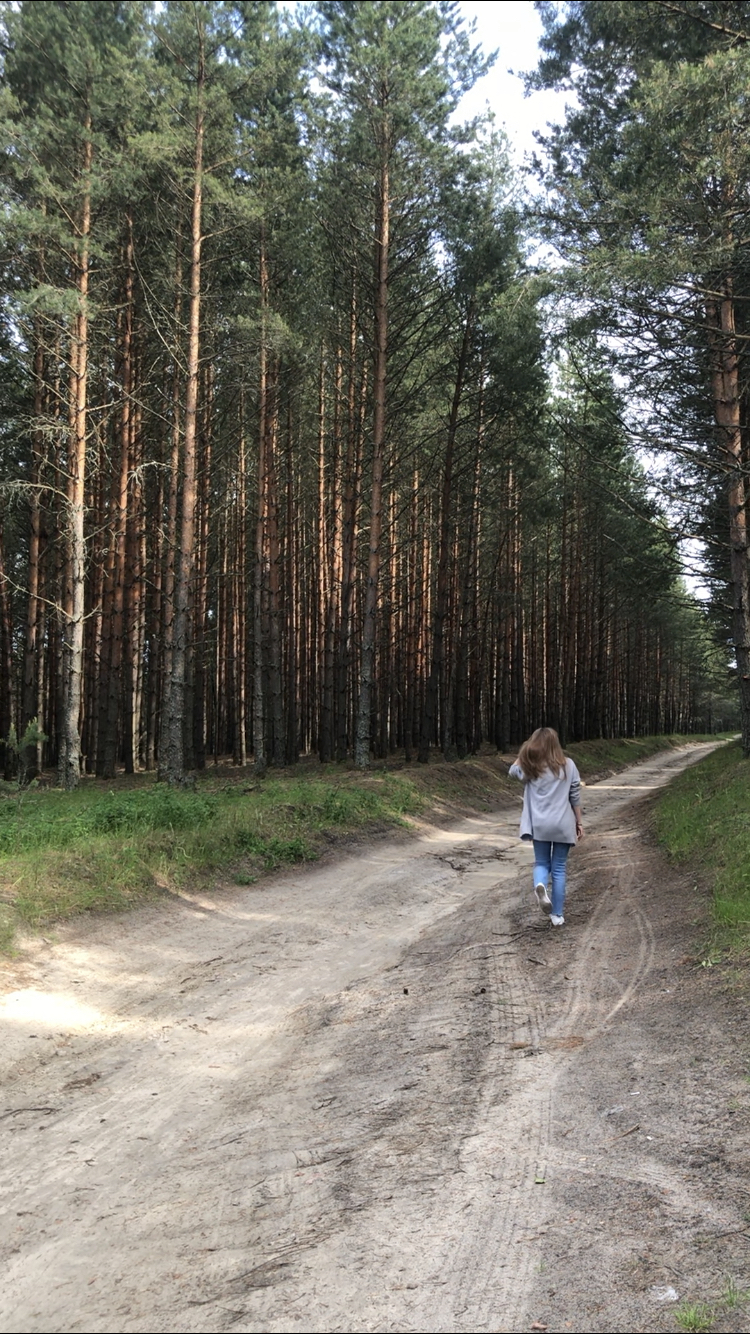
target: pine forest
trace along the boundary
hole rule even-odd
[[[504,135],[491,118],[461,120],[461,96],[494,67],[454,2],[342,0],[298,6],[231,0],[25,0],[1,5],[2,236],[0,258],[0,735],[7,778],[19,761],[24,782],[50,769],[61,786],[149,769],[176,786],[215,762],[252,766],[258,775],[309,755],[362,767],[397,753],[408,762],[512,747],[543,723],[568,740],[740,727],[750,752],[750,569],[748,562],[750,132],[747,121],[750,4],[713,2],[540,5],[547,35],[533,86],[570,89],[572,110],[540,147],[536,170],[514,168]]]

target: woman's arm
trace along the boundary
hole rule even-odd
[[[582,838],[584,833],[582,821],[582,809],[580,803],[580,779],[578,775],[577,769],[574,768],[574,776],[570,784],[569,797],[570,803],[573,808],[576,822],[576,836],[579,841]]]

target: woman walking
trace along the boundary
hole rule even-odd
[[[550,921],[555,928],[564,925],[563,913],[566,884],[566,864],[570,848],[583,836],[582,813],[580,803],[580,777],[575,763],[564,755],[556,730],[544,727],[536,730],[521,747],[516,761],[510,768],[509,773],[524,783],[523,808],[520,829],[521,839],[533,841],[534,855],[533,885],[537,901],[544,912],[550,913]],[[552,899],[547,889],[551,879]]]

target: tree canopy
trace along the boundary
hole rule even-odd
[[[609,343],[654,445],[671,453],[682,499],[687,499],[691,522],[709,544],[709,566],[716,580],[718,619],[729,625],[736,661],[745,752],[750,753],[750,554],[747,525],[748,420],[748,184],[750,180],[750,138],[746,110],[750,54],[750,6],[742,3],[587,3],[539,6],[545,22],[544,54],[534,81],[541,86],[569,87],[576,95],[576,109],[549,135],[551,226],[571,267],[573,285],[599,335]],[[717,527],[720,496],[725,510],[722,528]],[[724,605],[728,586],[731,610]]]

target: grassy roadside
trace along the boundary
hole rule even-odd
[[[9,949],[17,932],[48,929],[55,922],[83,912],[123,910],[161,893],[203,883],[218,875],[242,885],[252,885],[260,876],[279,867],[314,859],[338,840],[406,825],[411,818],[446,820],[468,811],[484,811],[519,799],[518,785],[507,777],[507,759],[490,751],[454,764],[434,759],[428,766],[408,765],[396,759],[362,774],[342,766],[323,766],[308,761],[259,783],[246,770],[209,771],[198,779],[196,791],[175,792],[156,784],[152,774],[119,780],[113,785],[86,778],[76,793],[33,789],[20,796],[9,786],[0,795],[0,949]],[[640,739],[584,742],[568,747],[585,779],[623,768],[688,738],[649,737]]]
[[[613,772],[618,772],[632,764],[640,762],[667,749],[678,748],[688,742],[710,741],[716,738],[706,735],[680,736],[654,735],[636,738],[598,739],[569,745],[565,749],[575,761],[584,781],[594,781],[597,777]]]
[[[121,791],[90,780],[70,795],[54,789],[0,802],[0,948],[8,948],[18,929],[37,930],[81,912],[123,910],[159,894],[202,882],[221,872],[238,884],[251,885],[262,873],[317,857],[330,838],[360,829],[403,824],[405,816],[416,813],[421,803],[409,784],[392,774],[354,783],[339,783],[322,778],[283,776],[255,784],[246,773],[240,780],[201,779],[196,791],[172,791],[145,775],[138,784]]]
[[[712,912],[717,934],[723,944],[749,944],[750,940],[750,761],[743,759],[739,744],[735,742],[713,752],[677,777],[655,802],[655,826],[659,839],[675,863],[693,866],[706,877],[713,891]]]

